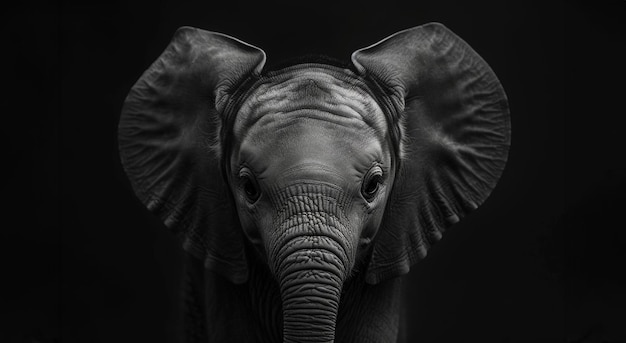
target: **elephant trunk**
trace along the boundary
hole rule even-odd
[[[332,234],[310,234],[298,235],[285,241],[279,250],[275,266],[275,273],[280,285],[283,307],[283,341],[287,343],[302,342],[333,342],[342,286],[347,274],[351,268],[354,254],[346,251],[346,247],[336,235],[337,231]]]
[[[335,264],[335,257],[328,252],[321,249],[303,249],[290,254],[285,260],[285,269],[280,278],[280,282],[283,305],[283,330],[284,342],[294,343],[299,342],[333,342],[336,322],[343,279],[343,266]]]

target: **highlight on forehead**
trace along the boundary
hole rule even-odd
[[[267,114],[288,113],[305,109],[313,109],[327,114],[331,120],[336,116],[361,120],[383,137],[387,134],[387,124],[384,115],[379,106],[369,94],[363,82],[346,70],[334,69],[320,66],[304,65],[288,68],[268,77],[260,83],[241,106],[238,115],[242,117],[238,124],[250,121],[254,122]]]

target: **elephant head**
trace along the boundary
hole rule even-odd
[[[310,62],[292,65],[278,70],[264,71],[265,55],[262,50],[225,35],[186,27],[178,30],[164,53],[139,79],[125,100],[119,126],[119,145],[123,166],[139,199],[182,238],[184,249],[205,262],[205,267],[236,283],[247,282],[250,259],[263,260],[281,287],[284,341],[333,342],[335,324],[343,283],[359,272],[370,285],[407,273],[411,265],[425,256],[429,246],[440,239],[444,230],[482,203],[497,183],[506,162],[510,138],[510,126],[507,99],[499,81],[485,61],[462,40],[440,24],[429,24],[398,32],[372,46],[353,52],[350,66]]]

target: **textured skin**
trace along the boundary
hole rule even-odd
[[[119,142],[123,165],[139,198],[179,236],[188,255],[185,289],[186,339],[190,342],[332,342],[394,342],[399,336],[401,291],[399,276],[407,273],[446,229],[483,203],[497,182],[506,162],[511,135],[507,99],[493,71],[467,44],[440,24],[429,24],[400,32],[352,55],[353,69],[310,62],[264,73],[265,54],[259,49],[222,34],[188,28],[180,29],[162,56],[144,73],[128,95],[120,117]]]

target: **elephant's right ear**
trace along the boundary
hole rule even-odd
[[[168,47],[133,86],[124,103],[119,124],[119,146],[122,164],[139,199],[171,229],[182,237],[184,249],[203,261],[206,267],[219,273],[235,283],[246,282],[248,273],[239,221],[229,189],[223,178],[220,166],[223,148],[219,139],[223,121],[222,110],[237,87],[251,75],[260,73],[265,61],[265,55],[262,50],[225,35],[187,27],[178,29]]]

